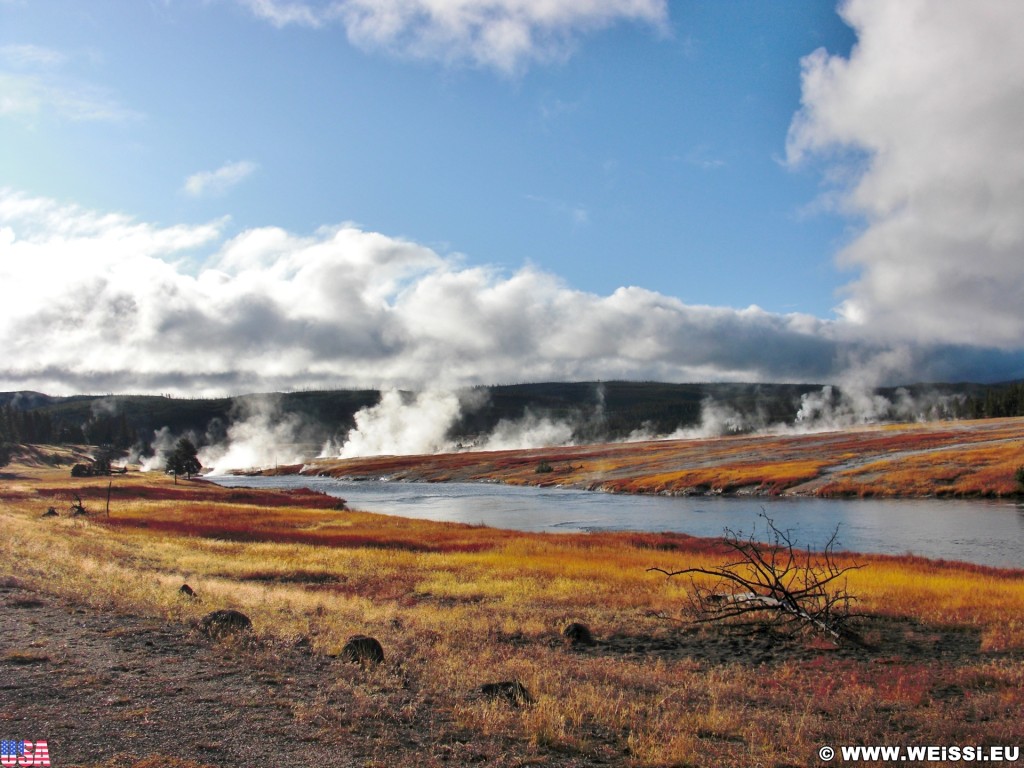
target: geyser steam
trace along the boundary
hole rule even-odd
[[[395,389],[383,392],[379,404],[361,409],[355,415],[356,426],[348,432],[339,457],[348,458],[377,455],[396,455],[429,454],[443,452],[454,448],[447,435],[449,430],[462,413],[458,396],[452,392],[429,391],[407,396]]]
[[[223,474],[233,469],[261,468],[279,464],[293,464],[302,463],[309,450],[303,439],[303,424],[299,415],[282,413],[278,396],[262,395],[243,398],[235,406],[235,420],[227,427],[226,441],[207,446],[200,451],[199,458],[205,468],[209,468],[212,475]]]
[[[527,410],[520,419],[501,419],[488,436],[476,438],[467,447],[451,434],[462,415],[481,408],[488,397],[484,390],[466,390],[458,392],[431,390],[418,393],[406,393],[396,390],[386,390],[376,405],[364,408],[355,414],[356,426],[348,432],[339,451],[330,442],[324,445],[321,456],[340,455],[341,459],[380,455],[402,455],[429,454],[459,450],[505,450],[570,445],[577,427],[572,421],[555,419]]]

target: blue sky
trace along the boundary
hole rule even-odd
[[[106,2],[0,0],[0,236],[10,300],[0,333],[13,351],[0,374],[4,388],[197,391],[354,384],[419,386],[443,376],[453,385],[542,378],[830,380],[867,368],[876,380],[958,377],[982,380],[1021,375],[1021,249],[1019,195],[1021,81],[1013,36],[1022,30],[1021,12],[1010,4],[908,3],[895,10],[880,2],[712,2],[521,0],[165,0]],[[26,329],[42,327],[46,307],[64,307],[78,334],[39,352],[26,341]],[[984,209],[993,220],[974,233],[942,231],[959,216],[975,222],[978,194],[1003,202]],[[975,99],[972,124],[959,124],[965,100]],[[982,275],[964,278],[964,258]],[[74,359],[84,344],[97,353]]]

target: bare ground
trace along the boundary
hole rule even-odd
[[[54,765],[99,768],[134,766],[153,768],[243,767],[280,764],[323,767],[420,765],[557,766],[626,765],[630,758],[613,739],[596,735],[587,754],[540,747],[506,735],[486,735],[460,727],[448,701],[432,707],[433,692],[418,689],[415,681],[393,660],[374,670],[310,652],[307,647],[253,636],[213,640],[186,625],[96,608],[34,590],[14,578],[0,582],[0,728],[5,738],[47,739]],[[860,627],[875,647],[822,648],[803,639],[668,627],[652,636],[609,636],[577,649],[578,653],[670,661],[689,660],[706,667],[726,663],[770,664],[819,658],[823,653],[861,661],[888,656],[953,666],[979,658],[977,634],[961,629],[917,626],[910,622],[876,617]],[[386,703],[367,706],[366,699],[375,696]]]
[[[0,730],[5,738],[47,740],[53,765],[109,768],[141,764],[155,768],[240,767],[284,764],[325,768],[348,766],[534,765],[557,766],[605,765],[612,755],[540,754],[528,744],[462,730],[449,714],[429,706],[430,691],[418,691],[393,665],[374,670],[259,638],[211,640],[190,627],[149,618],[104,611],[31,590],[14,579],[0,584],[0,692]],[[417,706],[397,707],[394,712],[360,711],[358,689],[390,688],[389,704],[417,701]]]

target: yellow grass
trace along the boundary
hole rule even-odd
[[[1024,417],[960,422],[936,422],[863,427],[849,431],[812,434],[760,435],[694,440],[675,440],[539,449],[531,451],[465,453],[410,457],[376,457],[341,460],[316,460],[305,471],[341,476],[382,476],[426,480],[494,480],[514,484],[563,485],[630,493],[750,492],[768,494],[923,496],[1015,496],[1022,491],[1014,478],[1017,467],[1024,465]],[[537,473],[541,461],[551,467],[551,472]]]
[[[803,656],[780,654],[760,663],[743,657],[743,638],[731,657],[699,652],[731,641],[724,629],[697,630],[685,622],[687,580],[647,573],[647,568],[711,567],[724,561],[720,545],[677,535],[632,534],[566,535],[524,534],[377,516],[256,497],[254,503],[232,498],[232,491],[202,483],[179,483],[160,475],[134,473],[113,479],[111,516],[39,518],[48,505],[64,509],[70,491],[80,492],[94,514],[104,508],[107,478],[70,480],[66,469],[14,466],[0,488],[0,518],[5,532],[0,573],[100,607],[189,622],[216,608],[235,607],[251,616],[258,634],[291,640],[308,636],[317,652],[336,653],[352,633],[372,634],[383,643],[389,661],[370,686],[350,681],[352,700],[369,712],[384,710],[410,680],[470,732],[505,734],[537,749],[601,755],[634,765],[802,765],[812,763],[818,746],[828,743],[1020,743],[1024,738],[1019,712],[1024,708],[1024,581],[1020,573],[903,558],[847,557],[866,566],[849,576],[849,590],[862,598],[857,609],[906,622],[923,646],[954,630],[977,639],[977,654],[948,664],[908,650],[887,650],[883,659],[843,658],[817,637],[798,639]],[[519,709],[467,697],[480,683],[518,678],[536,695],[536,705]],[[599,638],[616,639],[606,650],[581,653],[563,644],[559,632],[569,621],[584,621]],[[313,700],[296,709],[295,716],[312,727],[333,717]],[[684,636],[694,640],[677,654],[649,650]],[[939,699],[935,692],[950,684],[969,693],[959,699]],[[177,589],[185,581],[197,591],[202,602],[180,598]],[[185,489],[191,498],[170,498]]]
[[[987,495],[1011,495],[1019,491],[1015,477],[1016,468],[1024,465],[1024,451],[1018,441],[1005,441],[979,447],[964,446],[953,450],[937,450],[917,455],[901,455],[865,463],[857,467],[838,472],[830,483],[823,487],[823,493],[889,496],[953,495],[962,496]]]
[[[723,467],[686,469],[644,476],[633,481],[612,485],[617,490],[637,492],[661,493],[667,491],[678,491],[701,486],[720,492],[753,487],[762,492],[777,493],[787,487],[817,478],[827,461],[806,459],[768,463],[764,462],[731,464]]]

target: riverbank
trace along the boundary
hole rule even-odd
[[[560,486],[619,493],[682,495],[784,495],[830,497],[1015,497],[1022,491],[1015,472],[1024,462],[1024,418],[868,426],[848,430],[800,435],[750,435],[708,439],[668,440],[494,452],[466,452],[421,456],[394,456],[344,459],[317,459],[300,466],[280,467],[267,473],[303,473],[354,479],[360,478],[426,481],[500,482],[519,485]]]
[[[720,538],[726,529],[737,530],[767,538],[765,514],[783,528],[797,533],[803,545],[820,552],[836,534],[842,550],[900,556],[905,554],[1007,568],[1024,568],[1024,516],[1017,500],[966,498],[869,499],[778,496],[763,499],[731,495],[678,497],[644,494],[614,494],[567,488],[518,485],[490,482],[394,482],[365,479],[357,481],[318,476],[296,475],[222,475],[208,480],[233,488],[296,490],[306,488],[336,496],[353,509],[407,518],[488,526],[492,528],[558,534],[626,531],[643,532],[676,532],[699,537]]]
[[[731,555],[719,541],[669,534],[533,534],[395,518],[338,509],[337,500],[320,494],[225,488],[146,472],[107,478],[70,478],[69,467],[13,465],[2,470],[0,517],[5,533],[0,561],[0,602],[11,621],[1,662],[13,687],[0,706],[14,738],[47,739],[62,765],[151,767],[271,765],[286,754],[332,755],[326,765],[665,766],[812,765],[819,746],[865,743],[1019,745],[1024,738],[1019,712],[1024,705],[1024,585],[1020,572],[914,559],[843,554],[839,563],[865,566],[848,574],[866,646],[837,645],[814,633],[783,634],[692,623],[687,582],[647,571],[721,564]],[[209,639],[197,630],[203,615],[230,607],[250,616],[254,631],[243,639]],[[384,648],[384,663],[364,666],[340,659],[346,640],[356,633],[376,637]],[[531,703],[483,696],[482,685],[516,680],[530,692]],[[572,644],[561,632],[572,621],[589,626],[594,644]],[[76,494],[89,514],[70,518],[69,503]],[[188,582],[196,597],[178,591]],[[168,660],[182,659],[180,675]],[[41,517],[53,505],[59,516]]]

